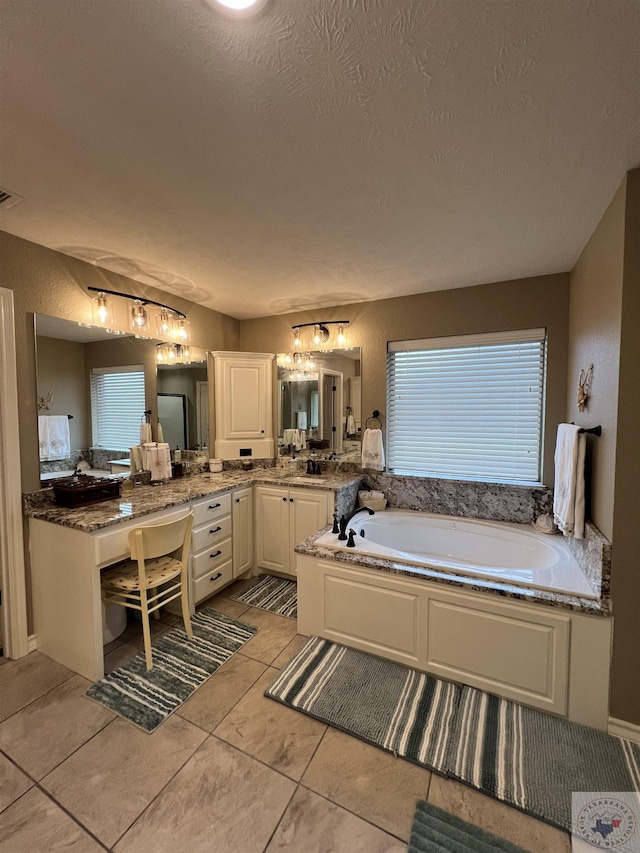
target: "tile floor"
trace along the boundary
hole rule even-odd
[[[296,632],[296,622],[228,599],[236,584],[206,603],[260,627],[260,631],[154,733],[149,736],[83,696],[90,683],[37,652],[0,666],[0,849],[5,853],[37,853],[59,849],[76,853],[111,850],[121,853],[213,853],[285,852],[305,853],[399,853],[406,849],[415,801],[422,797],[535,853],[570,853],[570,836],[451,780],[446,780],[263,697],[263,690],[305,641]],[[140,625],[133,624],[104,651],[108,671],[133,656],[142,646]],[[170,629],[177,619],[169,614],[152,626],[156,635]]]

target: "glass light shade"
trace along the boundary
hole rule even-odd
[[[188,327],[189,325],[188,321],[184,318],[180,317],[174,327],[174,335],[179,343],[183,343],[187,342],[190,338]]]
[[[144,303],[140,300],[135,300],[130,310],[131,324],[132,329],[137,333],[149,331],[149,315]]]
[[[109,328],[113,326],[113,310],[111,302],[104,293],[100,292],[97,296],[92,299],[92,317],[93,325]]]
[[[156,324],[158,335],[165,337],[171,335],[173,331],[174,323],[174,317],[167,309],[161,308],[158,312],[156,318]]]
[[[338,326],[338,333],[336,339],[336,343],[337,347],[341,348],[345,347],[347,343],[347,339],[344,331],[344,327],[341,322]]]
[[[265,5],[266,0],[207,0],[210,4],[229,14],[236,15],[249,15],[256,12]]]
[[[293,328],[293,335],[292,348],[298,350],[301,348],[302,344],[301,336],[301,332],[299,328]]]

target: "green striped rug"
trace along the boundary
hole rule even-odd
[[[450,728],[459,690],[456,686],[385,660],[317,638],[311,638],[266,691],[266,695],[393,753],[393,754],[445,773]]]
[[[424,801],[417,802],[407,853],[470,853],[527,853],[523,849]]]
[[[230,596],[230,598],[293,619],[297,618],[297,582],[273,576],[261,574],[246,588]]]
[[[210,608],[205,608],[194,615],[191,620],[194,637],[189,638],[183,628],[174,628],[152,644],[153,668],[147,672],[144,651],[94,684],[85,695],[113,711],[147,732],[151,733],[227,660],[258,632],[258,628],[222,614]]]
[[[462,687],[449,755],[449,774],[483,792],[517,807],[529,814],[567,830],[571,829],[571,793],[582,791],[601,792],[640,791],[640,746],[605,733],[468,687]]]
[[[571,802],[573,791],[614,792],[640,790],[640,746],[587,727],[469,688],[451,684],[392,662],[317,638],[311,638],[266,691],[265,695],[404,758],[461,781],[565,831],[571,831]]]

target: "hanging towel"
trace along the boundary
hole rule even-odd
[[[296,440],[296,435],[299,430],[288,428],[283,431],[283,441],[285,445],[291,445],[295,446]]]
[[[143,470],[144,466],[143,457],[143,448],[139,445],[130,448],[131,472],[136,473]]]
[[[151,424],[144,422],[140,424],[140,444],[142,445],[152,442],[152,437]]]
[[[579,433],[579,426],[571,424],[560,424],[558,427],[555,454],[554,515],[554,521],[565,536],[580,539],[584,538],[585,492],[584,471],[586,436]]]
[[[158,422],[157,427],[157,442],[160,444],[164,443],[163,429],[161,424],[162,423]]]
[[[306,448],[306,430],[297,429],[295,432],[295,449],[300,451]]]
[[[143,456],[144,469],[151,471],[151,480],[154,481],[171,478],[171,466],[170,449],[168,443],[156,444],[158,443],[145,443],[142,448]]]
[[[296,413],[297,417],[297,428],[300,430],[307,430],[307,411],[299,411]]]
[[[361,453],[363,469],[367,468],[380,471],[384,470],[385,461],[383,444],[382,431],[379,429],[366,429],[363,436]]]
[[[353,415],[349,414],[347,418],[346,429],[346,433],[349,435],[354,435],[356,431],[355,424],[355,420]]]
[[[71,450],[70,445],[69,418],[65,415],[57,416],[38,416],[39,448],[40,461],[49,461],[69,458]]]

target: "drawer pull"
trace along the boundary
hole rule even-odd
[[[218,532],[222,530],[222,528],[223,527],[219,526],[215,528],[210,530],[210,534],[213,534]]]
[[[214,558],[222,554],[222,550],[218,550],[212,554],[210,554],[210,558]]]
[[[221,576],[222,578],[222,574],[223,573],[219,572],[218,573],[210,578],[210,581],[213,582],[217,581]]]
[[[216,503],[212,505],[209,505],[208,509],[211,510],[215,509],[220,507],[221,505],[220,503]]]
[[[286,502],[287,500],[286,496],[285,498],[284,496],[282,499],[283,502]]]

